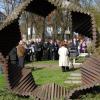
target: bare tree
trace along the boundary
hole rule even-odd
[[[11,14],[11,13],[14,9],[15,7],[19,5],[22,1],[20,0],[0,0],[0,7],[5,14],[7,15]]]
[[[80,1],[81,5],[82,6],[86,9],[89,10],[92,6],[93,8],[94,1],[92,0],[82,0]]]
[[[95,7],[100,13],[100,0],[94,0],[96,5]]]

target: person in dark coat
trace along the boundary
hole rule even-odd
[[[17,48],[15,47],[9,52],[8,57],[9,55],[9,59],[8,63],[16,66],[18,65],[18,59],[17,52]]]
[[[48,60],[48,49],[49,45],[47,41],[45,41],[43,45],[43,56],[44,60]]]
[[[43,52],[43,44],[41,40],[40,40],[38,41],[37,41],[35,45],[36,45],[36,59],[37,61],[41,61],[42,60]]]
[[[58,60],[59,58],[58,52],[59,46],[55,40],[54,45],[54,60]]]
[[[55,49],[53,40],[51,40],[49,45],[50,51],[50,60],[54,60],[54,51]]]

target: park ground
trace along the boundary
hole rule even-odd
[[[80,68],[78,68],[74,70],[66,72],[62,72],[60,67],[58,65],[58,61],[37,61],[39,62],[35,62],[27,63],[26,66],[27,68],[31,68],[32,69],[32,73],[36,83],[39,85],[41,85],[49,83],[55,83],[61,86],[65,87],[70,90],[77,87],[81,85],[82,84],[71,84],[65,83],[66,79],[67,81],[68,79],[69,78],[71,73],[80,73]],[[8,91],[5,79],[3,74],[1,74],[0,77],[0,100],[34,100],[33,97],[26,98],[24,97],[20,97],[10,93],[10,91]],[[84,95],[82,96],[81,99],[86,100],[99,100],[100,96],[99,94],[93,93],[94,94],[90,94]]]

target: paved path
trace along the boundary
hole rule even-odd
[[[70,73],[70,75],[66,80],[64,83],[69,84],[73,84],[71,83],[76,84],[81,84],[81,74],[78,72],[73,72],[75,73]]]

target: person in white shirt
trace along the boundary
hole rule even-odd
[[[66,44],[63,42],[61,42],[61,46],[58,51],[59,57],[59,65],[62,69],[63,72],[67,71],[68,69],[69,71],[69,56],[68,58],[69,52],[67,48],[66,49]]]

